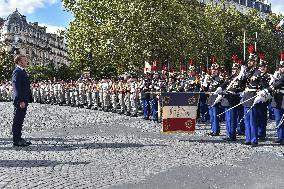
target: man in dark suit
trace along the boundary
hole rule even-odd
[[[22,128],[27,109],[28,103],[30,102],[31,96],[30,82],[26,72],[24,68],[28,67],[28,61],[26,56],[22,55],[17,55],[14,60],[16,67],[13,72],[12,76],[13,94],[14,116],[12,128],[13,136],[13,146],[28,146],[32,143],[27,141],[22,138]]]

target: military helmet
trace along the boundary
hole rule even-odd
[[[249,50],[250,54],[249,57],[249,61],[253,60],[256,61],[257,61],[258,58],[256,54],[255,55],[255,50],[254,45],[250,45]]]
[[[241,62],[242,61],[238,60],[238,56],[236,55],[234,55],[233,58],[233,62],[232,69],[239,69],[241,66]]]
[[[213,63],[211,66],[211,70],[217,70],[221,67],[216,63]]]
[[[259,62],[259,66],[262,67],[267,66],[267,61],[265,61],[263,57],[263,53],[260,53],[259,55],[260,61]]]

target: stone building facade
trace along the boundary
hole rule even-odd
[[[30,23],[32,22],[27,23],[26,16],[22,15],[17,10],[14,12],[5,19],[0,20],[0,39],[1,45],[6,51],[14,53],[18,52],[27,56],[31,65],[47,65],[53,63],[57,68],[64,64],[69,66],[70,62],[67,54],[68,50],[64,38],[56,34],[46,33],[46,27],[39,26],[38,22]]]
[[[259,13],[262,18],[266,18],[266,17],[270,12],[271,14],[271,4],[267,1],[269,0],[225,0],[225,8],[228,7],[234,7],[238,10],[243,14],[247,14],[251,9],[256,9]],[[204,4],[213,3],[217,4],[223,2],[220,0],[198,0],[200,3]]]

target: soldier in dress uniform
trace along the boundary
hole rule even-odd
[[[131,114],[130,111],[131,113],[131,108],[130,93],[130,85],[131,83],[130,78],[131,77],[127,76],[123,79],[125,79],[124,87],[125,97],[124,95],[125,110],[124,114],[128,116],[132,115]]]
[[[259,92],[259,96],[262,96],[267,94],[268,93],[273,94],[271,105],[273,109],[275,117],[277,133],[277,138],[274,143],[284,144],[284,123],[283,119],[284,111],[284,53],[282,53],[281,56],[281,60],[279,64],[278,70],[276,70],[272,77],[271,81],[270,81],[268,89],[265,89]]]
[[[65,97],[65,103],[68,107],[71,103],[71,99],[70,86],[71,82],[65,82],[63,87],[65,92],[64,99]]]
[[[103,111],[107,112],[109,111],[110,103],[110,83],[109,79],[106,78],[102,84],[102,89],[103,97],[102,95],[103,100],[102,98],[103,104]]]
[[[125,92],[124,88],[125,82],[123,77],[120,77],[119,80],[117,87],[118,89],[117,88],[118,92],[118,99],[120,107],[119,115],[120,114],[124,114],[126,108],[125,107],[125,102],[124,100]]]
[[[200,108],[200,112],[201,122],[208,122],[206,121],[210,119],[208,112],[209,110],[208,111],[208,106],[206,102],[207,100],[208,95],[205,94],[206,89],[207,87],[207,83],[203,83],[205,82],[206,70],[205,66],[204,68],[203,66],[201,70],[200,83],[200,93],[201,91],[199,103]]]
[[[150,104],[151,114],[150,112],[151,117],[154,122],[157,121],[158,121],[158,104],[157,93],[158,93],[160,88],[159,87],[159,75],[157,71],[155,71],[150,88]]]
[[[88,79],[86,82],[85,90],[86,92],[86,97],[87,109],[91,109],[92,105],[93,105],[92,94],[92,83],[91,79]]]
[[[210,94],[207,100],[207,103],[209,107],[209,111],[211,127],[211,132],[207,134],[209,135],[212,136],[219,136],[220,132],[219,118],[218,117],[220,102],[216,101],[216,100],[218,96],[218,91],[216,92],[217,89],[224,81],[222,77],[219,72],[219,66],[216,61],[217,60],[214,60],[212,65],[211,66],[211,75],[206,75],[204,80],[205,80],[203,85],[208,89],[204,89],[208,92],[215,92],[212,94]]]
[[[150,92],[149,94],[150,90],[151,80],[151,76],[149,72],[146,72],[146,74],[145,78],[142,83],[140,87],[140,91],[141,95],[143,110],[143,119],[148,120],[150,115]]]
[[[110,89],[111,96],[112,112],[115,113],[117,112],[117,93],[118,89],[117,84],[117,80],[118,79],[114,78],[113,77]]]
[[[46,88],[45,83],[43,80],[40,84],[40,103],[44,103],[45,101],[45,86]]]
[[[92,109],[94,110],[98,110],[99,102],[99,85],[98,81],[94,80],[92,83],[92,97],[93,103],[92,101],[93,106]]]
[[[187,76],[187,78],[185,80],[184,91],[187,92],[191,92],[198,91],[199,89],[198,85],[199,85],[198,79],[196,75],[195,69],[196,69],[194,65],[190,65],[188,69]]]
[[[37,83],[33,83],[32,86],[32,90],[33,102],[36,103],[38,102],[38,93],[37,95],[38,88],[38,84]],[[1,100],[1,96],[0,98]]]
[[[268,109],[269,99],[265,99],[268,100],[264,102],[260,102],[259,105],[260,108],[257,109],[257,115],[259,123],[258,124],[258,138],[260,141],[264,141],[266,138],[267,117],[267,113]],[[262,90],[268,88],[269,84],[269,82],[271,78],[267,71],[268,67],[267,61],[263,60],[263,56],[261,52],[260,56],[259,71],[260,71],[259,82],[259,90]]]
[[[76,94],[77,96],[76,92],[77,94],[76,90],[77,92],[76,86],[76,82],[74,81],[71,82],[70,91],[70,96],[71,106],[74,107],[76,106]]]
[[[250,52],[249,61],[247,66],[243,65],[242,65],[239,77],[242,81],[246,83],[246,88],[243,94],[243,101],[245,101],[256,96],[257,91],[259,88],[259,77],[261,73],[260,72],[256,66],[257,58],[257,57],[254,53],[254,48],[252,45],[250,48]],[[258,127],[257,108],[261,108],[259,103],[254,101],[256,100],[254,99],[253,99],[243,103],[245,116],[244,119],[245,125],[246,145],[252,145],[252,147],[254,147],[258,145]]]
[[[131,77],[130,84],[130,98],[131,110],[130,114],[131,112],[131,117],[137,117],[138,115],[138,89],[137,76],[133,74]]]
[[[232,68],[232,75],[220,86],[221,88],[222,89],[218,91],[223,93],[222,95],[223,97],[221,101],[221,106],[225,107],[225,111],[227,111],[225,115],[226,125],[226,130],[227,132],[225,140],[228,141],[235,141],[236,139],[237,118],[237,109],[235,108],[228,111],[227,110],[235,106],[240,103],[241,98],[238,94],[244,90],[242,81],[238,78],[239,74],[241,65],[237,62],[237,58],[238,57],[234,56],[234,60]]]

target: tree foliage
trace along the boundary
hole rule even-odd
[[[7,80],[11,80],[12,74],[12,72],[15,66],[13,60],[13,55],[9,53],[2,49],[0,49],[0,81]]]
[[[237,54],[243,58],[243,33],[246,32],[246,47],[257,41],[257,50],[264,52],[266,57],[272,63],[276,61],[277,55],[283,48],[281,41],[283,37],[277,42],[274,28],[281,17],[272,14],[265,20],[259,17],[257,11],[251,10],[248,15],[243,15],[234,8],[230,8],[224,9],[224,5],[209,4],[205,7],[201,6],[196,0],[94,0],[63,0],[65,8],[73,13],[75,18],[70,24],[68,31],[66,32],[71,58],[73,61],[73,67],[79,71],[89,68],[95,76],[122,74],[122,72],[132,70],[141,70],[144,65],[144,61],[158,60],[162,62],[170,59],[171,65],[179,67],[182,62],[187,62],[190,57],[197,64],[201,64],[205,63],[208,57],[216,56],[219,61],[226,59],[231,59],[233,54]],[[258,35],[258,39],[254,39],[256,31]]]

